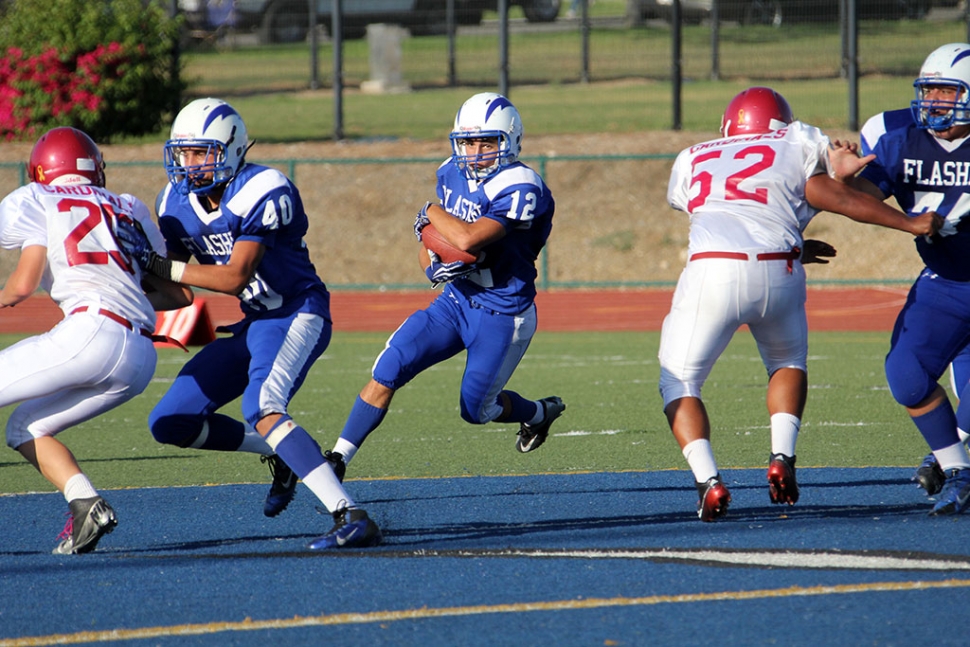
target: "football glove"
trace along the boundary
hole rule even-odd
[[[180,282],[187,263],[179,261],[173,261],[161,256],[154,251],[142,227],[138,222],[126,218],[116,220],[115,236],[123,250],[132,257],[143,271],[174,282]]]
[[[153,251],[150,243],[140,223],[129,218],[116,218],[115,235],[119,245],[143,270],[147,271]]]
[[[427,215],[427,209],[434,203],[427,202],[421,210],[417,213],[414,225],[414,233],[418,241],[422,241],[422,235],[421,233],[425,226],[431,223]]]
[[[440,284],[449,282],[467,275],[478,270],[477,265],[473,264],[466,264],[460,261],[456,261],[449,263],[442,263],[439,256],[433,252],[429,251],[428,253],[432,263],[425,269],[426,274],[432,285],[432,289],[436,288]]]

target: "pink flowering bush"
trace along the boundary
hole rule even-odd
[[[52,127],[69,126],[80,128],[101,144],[123,135],[138,136],[159,131],[177,107],[184,86],[173,58],[181,22],[168,17],[160,3],[137,0],[113,0],[109,3],[68,0],[18,0],[0,12],[0,140],[32,140]]]
[[[6,140],[31,139],[51,128],[59,126],[77,126],[93,135],[104,130],[103,120],[112,110],[106,110],[106,99],[131,66],[131,59],[138,57],[139,51],[128,53],[120,43],[110,43],[73,57],[61,56],[54,47],[34,56],[26,56],[19,48],[10,48],[0,60],[0,137]]]

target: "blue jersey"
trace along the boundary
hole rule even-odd
[[[937,138],[928,130],[918,128],[909,108],[881,113],[871,118],[862,129],[862,146],[864,154],[874,153],[878,157],[864,169],[861,175],[877,186],[887,196],[893,196],[903,211],[913,214],[934,210],[946,218],[946,224],[936,237],[917,237],[916,247],[927,268],[941,277],[956,281],[970,281],[970,194],[970,139],[947,142]]]
[[[513,315],[522,312],[533,304],[536,293],[536,261],[550,234],[555,203],[550,191],[540,176],[529,167],[519,162],[509,165],[481,182],[469,181],[451,159],[447,159],[437,170],[437,192],[442,207],[452,215],[466,222],[473,222],[482,217],[493,219],[505,228],[506,236],[482,249],[486,256],[479,263],[479,270],[454,281],[449,285],[473,303],[496,312]]]
[[[218,209],[210,213],[195,194],[181,195],[169,183],[159,194],[156,205],[160,226],[170,252],[194,257],[203,265],[228,263],[235,241],[252,241],[264,245],[265,252],[250,283],[239,296],[243,312],[250,318],[270,313],[274,316],[300,311],[311,312],[329,320],[329,293],[316,272],[303,239],[308,229],[308,221],[298,189],[284,174],[275,169],[255,164],[245,164],[226,186]]]

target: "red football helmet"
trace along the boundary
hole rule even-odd
[[[736,95],[729,103],[722,117],[720,131],[723,137],[748,134],[762,134],[780,129],[794,120],[789,104],[778,92],[766,87],[751,87]]]
[[[69,127],[57,127],[42,135],[32,149],[27,167],[27,174],[31,181],[49,185],[79,185],[92,184],[99,187],[105,187],[104,163],[101,151],[91,138],[82,131]]]

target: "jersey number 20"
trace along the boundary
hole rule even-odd
[[[133,269],[128,261],[119,250],[101,251],[81,251],[79,247],[80,242],[87,236],[100,224],[104,223],[111,232],[113,220],[117,217],[112,207],[107,204],[99,205],[91,201],[66,198],[58,202],[58,210],[62,213],[68,213],[75,209],[82,209],[88,212],[87,216],[70,232],[64,243],[68,264],[72,266],[87,264],[103,265],[109,263],[109,258],[119,265],[126,272],[133,273]]]

